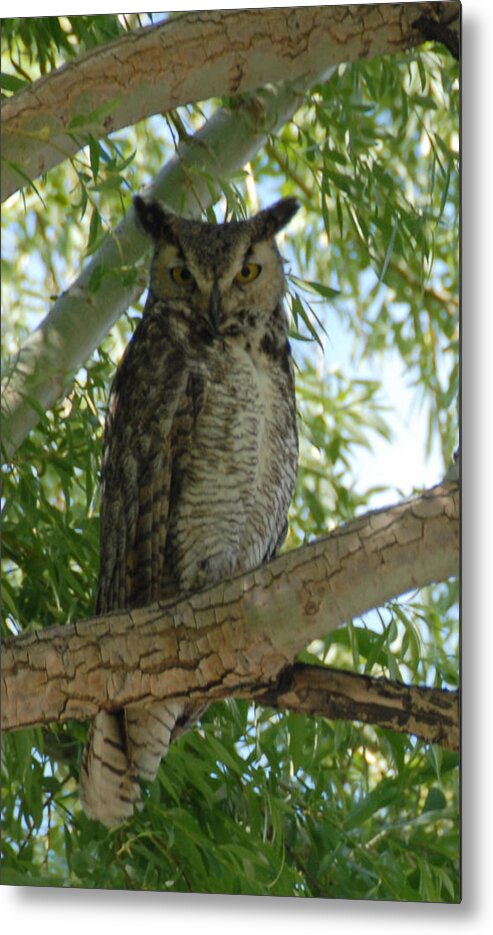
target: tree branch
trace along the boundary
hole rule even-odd
[[[384,678],[376,678],[323,666],[308,665],[297,663],[282,673],[278,683],[254,698],[258,703],[302,714],[318,715],[334,720],[362,721],[403,733],[410,733],[430,743],[437,743],[456,752],[459,748],[459,692],[407,685]]]
[[[332,65],[400,51],[423,41],[422,22],[426,21],[425,37],[432,36],[434,27],[442,41],[441,25],[452,3],[430,2],[239,10],[205,11],[178,16],[171,21],[131,32],[68,63],[7,100],[2,109],[2,148],[5,161],[2,176],[1,200],[40,175],[78,151],[86,142],[86,131],[96,139],[157,113],[164,113],[180,105],[220,96],[231,96],[251,91],[269,82],[312,77]]]
[[[2,674],[2,727],[7,730],[69,719],[86,719],[102,708],[113,710],[129,705],[166,699],[184,698],[202,703],[231,696],[253,698],[269,692],[298,654],[311,640],[323,636],[344,622],[412,589],[457,575],[459,562],[459,491],[457,483],[435,487],[414,499],[369,513],[346,524],[327,537],[286,554],[248,574],[225,581],[211,589],[196,592],[178,602],[111,614],[70,625],[28,633],[4,643]]]

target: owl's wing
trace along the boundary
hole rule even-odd
[[[143,606],[161,598],[172,597],[178,592],[173,570],[166,561],[166,540],[177,480],[177,462],[184,449],[190,444],[194,423],[200,412],[203,398],[203,385],[197,377],[190,374],[181,358],[175,359],[163,350],[153,373],[151,358],[142,374],[139,365],[139,345],[134,355],[131,343],[115,378],[109,401],[103,457],[101,516],[101,551],[97,609],[98,613],[121,608]]]
[[[142,360],[142,341],[131,342],[117,373],[110,396],[105,435],[101,513],[101,557],[97,607],[98,613],[129,607],[144,606],[160,598],[173,596],[178,592],[173,570],[166,556],[166,537],[177,481],[176,465],[180,454],[190,442],[194,423],[200,412],[203,396],[203,384],[188,372],[183,361],[156,341],[146,345],[146,361]],[[152,780],[167,749],[176,723],[184,714],[184,707],[174,701],[168,704],[136,705],[116,714],[101,710],[95,717],[81,765],[81,800],[87,814],[110,827],[131,816],[140,793],[137,776]]]

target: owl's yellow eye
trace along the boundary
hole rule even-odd
[[[255,280],[259,276],[262,267],[256,263],[250,262],[246,262],[242,267],[235,277],[235,281],[241,284],[249,283]]]
[[[169,271],[171,276],[171,277],[176,284],[181,285],[188,285],[192,282],[193,278],[191,273],[187,267],[183,265],[177,265],[179,266],[171,267]]]

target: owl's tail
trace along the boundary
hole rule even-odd
[[[183,716],[184,704],[177,702],[152,705],[143,709],[142,705],[127,708],[118,714],[100,710],[94,719],[90,735],[82,759],[80,775],[80,795],[82,807],[88,816],[99,821],[109,828],[117,825],[131,817],[141,797],[139,778],[154,781],[161,759],[167,752],[176,723]]]

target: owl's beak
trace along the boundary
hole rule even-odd
[[[223,320],[221,304],[221,300],[218,283],[215,280],[211,293],[209,303],[208,315],[214,336],[219,336],[220,332],[220,327]]]

